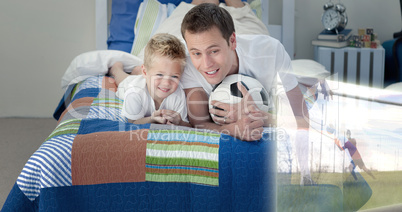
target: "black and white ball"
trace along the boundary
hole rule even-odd
[[[219,101],[223,103],[234,104],[238,103],[242,100],[243,96],[240,90],[238,89],[237,82],[241,81],[241,82],[245,87],[259,109],[263,111],[268,112],[269,108],[269,96],[267,91],[259,81],[251,77],[243,75],[237,74],[233,74],[235,75],[230,75],[225,78],[221,83],[215,86],[210,95],[209,100],[209,108],[215,107],[211,105],[211,101],[214,100]],[[211,116],[215,116],[212,113]]]

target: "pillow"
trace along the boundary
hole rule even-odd
[[[142,65],[143,61],[137,57],[126,52],[114,50],[98,50],[84,53],[79,55],[73,59],[62,78],[61,87],[65,90],[70,84],[75,84],[86,79],[91,76],[103,75],[107,74],[109,69],[112,65],[118,61],[122,62],[124,66],[124,71],[129,72],[136,66]]]
[[[113,50],[120,50],[129,53],[131,52],[132,47],[135,36],[134,31],[135,22],[137,17],[138,10],[142,0],[114,0],[112,2],[111,17],[109,29],[110,34],[107,41],[108,49]],[[177,6],[179,4],[183,1],[179,0],[160,0],[159,2],[162,4],[166,4],[171,3]],[[183,2],[191,3],[192,0],[184,0]]]
[[[167,5],[159,3],[157,0],[145,0],[141,4],[139,8],[137,18],[135,24],[134,30],[135,38],[131,50],[131,54],[138,55],[145,46],[151,37],[155,32],[157,27],[167,18]]]
[[[386,87],[385,89],[395,91],[402,92],[402,82],[397,82],[399,83],[394,83]]]
[[[109,36],[107,41],[108,49],[113,50],[119,50],[124,51],[129,53],[131,50],[132,43],[134,39],[134,35],[133,30],[139,7],[142,0],[114,0],[112,2],[111,17],[109,29]]]
[[[326,70],[324,66],[317,62],[313,60],[301,59],[297,59],[299,60],[292,60],[291,62],[293,70],[294,75],[295,74],[298,81],[300,83],[308,85],[313,85],[319,82],[317,81],[323,79],[324,79],[330,75],[330,72]]]

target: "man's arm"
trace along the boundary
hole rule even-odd
[[[264,123],[263,127],[276,127],[276,115],[269,112],[260,110],[247,90],[241,83],[236,84],[243,95],[243,98],[240,103],[236,104],[229,104],[213,100],[211,103],[214,106],[221,109],[210,108],[208,113],[215,114],[213,120],[221,124],[227,124],[235,122],[244,114],[250,114],[251,117],[257,113],[263,117]]]
[[[187,99],[188,117],[191,125],[196,128],[203,128],[218,131],[218,132],[228,134],[239,139],[247,141],[259,140],[262,136],[263,126],[264,122],[261,116],[256,115],[253,117],[247,116],[243,116],[235,122],[230,124],[222,125],[215,124],[210,117],[209,113],[208,104],[208,98],[206,92],[201,88],[191,88],[189,89],[185,89]]]

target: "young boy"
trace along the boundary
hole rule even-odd
[[[184,45],[174,36],[165,33],[161,33],[153,36],[147,44],[145,48],[144,64],[141,67],[142,75],[130,75],[123,71],[123,63],[118,62],[113,65],[109,71],[109,74],[114,77],[118,88],[117,96],[124,99],[122,111],[123,116],[127,117],[130,122],[137,124],[151,123],[170,124],[185,126],[191,126],[187,121],[187,115],[186,98],[183,90],[179,84],[182,73],[184,69],[186,56]]]

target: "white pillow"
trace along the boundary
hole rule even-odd
[[[113,64],[119,61],[123,63],[125,72],[131,72],[134,67],[144,64],[140,58],[125,52],[116,50],[98,50],[84,53],[79,55],[73,59],[62,78],[61,85],[62,89],[66,89],[69,85],[77,83],[86,79],[91,76],[104,75],[108,73],[109,68],[113,66]]]
[[[386,87],[385,89],[389,90],[402,92],[402,82],[398,82],[393,84],[392,84]]]
[[[313,60],[303,59],[300,59],[296,60],[292,60],[291,62],[293,70],[293,72],[296,76],[299,83],[305,84],[308,85],[312,85],[317,84],[319,79],[320,80],[324,79],[330,75],[330,72],[326,70],[324,66],[317,62]]]

